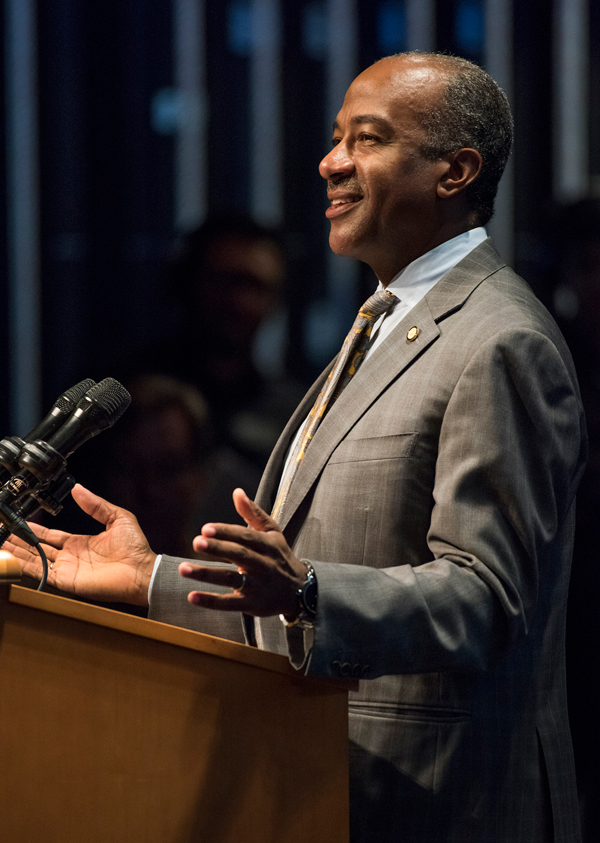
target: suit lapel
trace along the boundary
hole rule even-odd
[[[471,252],[436,284],[425,297],[429,304],[434,319],[438,322],[462,306],[471,294],[483,280],[506,265],[493,245],[492,241],[488,238]]]
[[[337,357],[336,356],[312,385],[303,398],[283,430],[270,456],[262,476],[256,496],[257,503],[264,509],[270,512],[274,504],[275,495],[283,468],[284,460],[291,442],[297,430],[309,413]]]
[[[283,530],[324,467],[332,452],[358,420],[391,382],[397,378],[405,368],[435,340],[440,332],[426,303],[423,299],[407,315],[386,340],[365,362],[322,421],[299,467],[291,487],[283,510],[280,526]],[[414,325],[419,327],[419,335],[413,343],[406,340],[406,332]]]
[[[432,289],[408,314],[366,361],[325,417],[307,451],[292,484],[280,521],[280,526],[283,530],[323,469],[333,451],[354,425],[388,386],[397,378],[416,357],[426,352],[440,333],[439,323],[447,316],[461,307],[477,286],[492,273],[504,265],[489,239],[474,250],[435,285]],[[272,506],[284,459],[292,437],[309,412],[330,369],[331,363],[306,395],[285,429],[268,463],[257,497],[264,509]],[[406,335],[411,327],[419,328],[417,338],[411,342]]]

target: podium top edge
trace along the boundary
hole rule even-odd
[[[358,681],[336,681],[304,676],[293,668],[285,656],[261,650],[242,644],[191,630],[136,616],[104,607],[82,602],[76,599],[46,593],[20,586],[11,585],[9,601],[13,604],[105,627],[197,651],[300,679],[305,682],[316,682],[320,685],[325,684],[330,688],[345,692],[358,689]]]

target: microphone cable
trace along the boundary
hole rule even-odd
[[[49,568],[48,563],[47,557],[42,547],[41,542],[38,541],[34,546],[38,552],[41,558],[43,571],[42,576],[37,588],[37,591],[43,591],[47,581]]]

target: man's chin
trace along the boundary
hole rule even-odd
[[[355,235],[342,233],[334,230],[334,226],[332,225],[329,237],[329,245],[331,249],[336,255],[352,258],[358,260],[362,260],[360,246]]]

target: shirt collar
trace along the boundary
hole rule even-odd
[[[394,277],[386,289],[395,294],[403,302],[412,308],[438,281],[488,236],[485,227],[477,227],[461,234],[445,242],[424,254],[409,264]],[[378,289],[384,289],[380,282]]]

